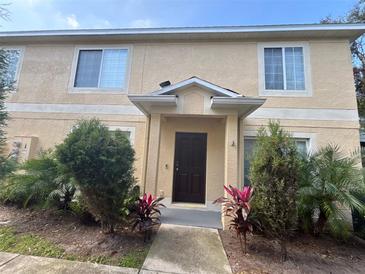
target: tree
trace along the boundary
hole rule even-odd
[[[297,226],[297,208],[296,199],[298,188],[300,160],[295,143],[288,133],[283,130],[278,123],[270,121],[267,129],[263,127],[259,129],[250,170],[252,186],[255,190],[252,207],[261,223],[264,233],[279,240],[281,247],[281,254],[283,262],[287,258],[286,241],[293,231]]]
[[[365,194],[365,188],[362,173],[359,167],[361,160],[359,153],[355,153],[350,156],[344,156],[339,147],[335,145],[328,145],[319,150],[314,154],[310,156],[303,166],[305,177],[303,175],[299,192],[299,215],[307,229],[311,229],[316,236],[322,233],[326,225],[334,236],[343,238],[349,235],[349,228],[344,213],[347,208],[356,209],[363,213],[365,208],[362,202],[358,197]],[[315,224],[312,223],[314,218],[315,212],[319,213]]]
[[[6,155],[5,146],[6,148],[6,128],[7,124],[8,116],[5,105],[5,101],[9,87],[9,84],[3,76],[6,75],[8,68],[8,63],[6,51],[0,49],[0,181],[11,171],[15,168],[15,161],[12,160],[12,158]]]
[[[353,59],[353,70],[355,87],[357,98],[359,114],[361,117],[365,117],[365,55],[364,34],[356,40],[351,43],[350,47]],[[342,17],[334,18],[327,16],[326,18],[322,19],[320,23],[324,24],[329,23],[365,23],[365,0],[360,0],[346,15]]]
[[[134,182],[133,173],[134,151],[130,144],[128,139],[120,131],[116,131],[113,135],[99,120],[93,119],[79,122],[67,137],[62,144],[58,145],[56,150],[59,161],[66,166],[73,175],[88,209],[101,224],[104,232],[113,232],[115,225],[120,219],[120,213],[123,202]]]
[[[12,85],[9,84],[5,76],[8,70],[9,64],[8,56],[5,50],[0,49],[0,180],[4,179],[5,176],[15,169],[15,161],[8,156],[5,155],[6,137],[6,128],[7,124],[8,116],[5,105],[5,101],[7,94],[7,92]],[[6,4],[0,4],[0,18],[4,20],[9,20],[9,11],[5,8]]]

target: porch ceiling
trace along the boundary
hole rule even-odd
[[[152,92],[146,95],[129,95],[128,97],[132,103],[142,111],[146,116],[150,115],[154,107],[159,107],[177,109],[179,102],[179,95],[176,93],[181,90],[186,89],[192,86],[196,86],[213,94],[210,98],[210,107],[213,112],[221,113],[225,110],[231,113],[232,110],[238,113],[239,117],[245,117],[261,106],[267,100],[262,98],[248,97],[243,96],[236,92],[219,86],[212,83],[196,77],[193,77],[188,79]],[[188,112],[183,114],[189,114]]]

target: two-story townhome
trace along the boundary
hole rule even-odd
[[[336,143],[349,152],[359,148],[359,123],[352,71],[352,63],[349,43],[365,32],[365,25],[338,24],[334,25],[300,25],[187,28],[84,30],[10,32],[0,33],[0,46],[7,50],[11,64],[6,75],[8,82],[15,81],[14,90],[9,94],[6,105],[11,117],[8,128],[9,149],[18,149],[20,160],[35,157],[40,150],[50,148],[61,142],[79,119],[97,117],[112,130],[120,129],[128,136],[136,152],[135,174],[143,191],[166,196],[166,203],[184,203],[214,209],[211,202],[223,194],[223,185],[241,185],[249,183],[249,157],[259,127],[268,124],[269,120],[280,120],[281,126],[291,133],[301,151],[308,152],[329,143]]]

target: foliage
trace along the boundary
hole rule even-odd
[[[82,224],[87,225],[92,225],[96,224],[96,221],[92,214],[89,211],[84,201],[80,195],[76,195],[76,199],[73,200],[70,204],[70,211],[80,220]]]
[[[5,129],[7,125],[8,115],[6,111],[5,102],[5,97],[6,99],[8,89],[10,88],[5,78],[1,76],[6,74],[6,72],[8,69],[9,63],[8,63],[6,51],[0,50],[0,180],[3,180],[8,173],[14,169],[14,162],[7,156],[5,152],[6,140],[6,134]],[[0,6],[0,18],[6,10]]]
[[[101,223],[104,232],[113,232],[115,224],[120,220],[120,210],[127,195],[134,182],[133,173],[134,151],[130,144],[128,139],[119,131],[112,135],[107,127],[103,125],[100,121],[93,119],[81,121],[75,126],[64,142],[57,147],[57,154],[61,163],[65,165],[72,174],[76,181],[88,209]]]
[[[135,185],[135,186],[131,188],[126,198],[124,199],[122,207],[120,211],[121,213],[122,219],[125,221],[127,221],[132,212],[135,210],[135,205],[140,196],[140,187],[137,185]]]
[[[69,173],[61,172],[55,179],[55,183],[57,188],[55,189],[49,194],[48,199],[51,202],[49,203],[55,205],[57,208],[65,210],[69,210],[70,208],[70,204],[74,198],[75,196],[76,189],[75,184],[73,177],[71,177]]]
[[[58,247],[52,243],[37,236],[28,234],[17,237],[14,232],[12,228],[4,227],[0,229],[0,251],[18,253],[27,255],[42,256],[49,257],[62,258],[64,254],[64,250]]]
[[[20,171],[13,175],[5,182],[1,192],[3,202],[17,205],[22,207],[26,207],[30,205],[44,205],[47,200],[48,196],[56,187],[54,180],[57,176],[57,164],[51,152],[43,152],[38,159],[32,159],[26,162],[20,167]]]
[[[252,233],[254,228],[259,228],[259,222],[252,217],[250,204],[253,192],[252,188],[248,186],[244,186],[243,190],[241,191],[237,188],[230,185],[228,189],[225,185],[224,188],[225,190],[232,198],[220,197],[212,203],[221,203],[223,206],[223,214],[226,216],[231,218],[229,228],[235,230],[240,241],[242,250],[242,241],[241,234],[244,239],[244,254],[246,251],[247,233]]]
[[[365,59],[364,34],[356,40],[351,43],[351,51],[353,59],[353,70],[355,86],[357,97],[359,113],[361,117],[365,116]],[[332,18],[329,16],[321,20],[321,23],[365,23],[365,0],[359,0],[353,7],[345,16],[336,18]]]
[[[41,152],[39,158],[26,161],[20,168],[18,172],[10,176],[7,181],[3,183],[3,187],[0,193],[1,200],[5,203],[14,204],[21,207],[38,206],[44,207],[46,206],[55,205],[63,209],[67,209],[75,191],[75,188],[72,182],[72,178],[68,174],[64,172],[64,168],[60,165],[55,156],[51,151]]]
[[[166,207],[159,201],[163,200],[163,196],[158,198],[154,197],[150,194],[145,193],[142,197],[137,200],[135,207],[130,216],[132,217],[132,230],[135,230],[138,226],[138,230],[145,232],[144,241],[150,240],[151,232],[153,226],[159,224],[160,224],[160,217],[161,213],[159,209],[161,207]]]
[[[282,129],[278,123],[270,121],[267,130],[263,127],[259,129],[255,148],[251,164],[250,172],[252,185],[255,189],[255,195],[253,198],[252,205],[260,221],[263,230],[266,235],[271,236],[280,240],[282,260],[287,258],[286,241],[296,227],[297,223],[296,197],[298,188],[300,157],[293,139],[289,134]]]
[[[1,185],[1,181],[5,181],[18,167],[19,166],[16,160],[17,159],[15,159],[9,155],[8,157],[1,158],[1,155],[0,158],[0,183]]]
[[[305,176],[302,177],[299,193],[299,215],[305,226],[305,229],[313,231],[316,236],[322,233],[326,225],[332,234],[337,237],[344,238],[349,235],[349,226],[345,219],[344,211],[348,208],[360,210],[362,213],[365,208],[363,202],[357,198],[364,194],[365,188],[362,173],[359,167],[361,160],[359,153],[354,153],[349,156],[345,156],[341,151],[339,147],[335,145],[327,145],[319,150],[308,158],[304,163],[302,169]],[[317,212],[318,218],[315,224],[313,224],[313,219]]]
[[[135,268],[136,268],[140,269],[142,266],[147,255],[149,248],[149,247],[146,248],[140,251],[134,251],[129,253],[122,257],[118,265],[122,267]]]

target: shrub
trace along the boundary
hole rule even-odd
[[[38,159],[32,159],[24,163],[20,168],[19,172],[14,174],[5,182],[1,192],[2,201],[6,203],[14,204],[21,207],[27,207],[31,205],[44,205],[47,200],[49,194],[56,188],[55,179],[57,176],[57,164],[51,152],[43,152]]]
[[[151,236],[152,228],[155,225],[160,224],[160,217],[161,213],[159,209],[161,207],[166,207],[159,202],[164,198],[162,197],[158,198],[154,197],[150,194],[144,194],[143,197],[139,198],[135,204],[135,207],[130,216],[132,217],[132,230],[135,230],[138,226],[138,230],[144,232],[144,241],[150,240]]]
[[[221,203],[223,206],[223,214],[226,216],[231,218],[229,228],[235,230],[238,237],[240,241],[241,247],[244,253],[246,253],[246,249],[247,233],[250,232],[252,233],[254,228],[260,228],[258,221],[254,219],[251,213],[251,208],[250,204],[253,192],[252,188],[248,186],[244,186],[243,190],[241,191],[237,188],[230,185],[228,189],[225,185],[224,188],[225,190],[232,198],[220,197],[212,203]],[[241,234],[244,239],[244,250],[242,244],[242,239]]]
[[[1,202],[13,204],[21,207],[36,206],[46,207],[48,206],[55,205],[60,208],[67,209],[75,191],[75,188],[72,182],[72,178],[68,174],[64,172],[64,168],[60,164],[55,157],[54,153],[50,151],[45,151],[40,154],[39,158],[28,160],[21,166],[19,171],[11,175],[6,182],[3,183],[3,187],[0,192]]]
[[[128,139],[119,131],[112,135],[107,127],[103,125],[100,121],[93,119],[88,121],[81,121],[74,127],[72,132],[67,137],[62,144],[57,147],[57,154],[61,163],[65,165],[72,174],[76,181],[88,209],[92,213],[96,219],[100,220],[102,228],[104,232],[113,232],[115,224],[120,220],[120,210],[129,190],[133,184],[133,173],[134,151],[130,144]]]
[[[349,208],[358,210],[364,213],[364,203],[358,198],[365,193],[365,188],[362,173],[359,167],[361,160],[360,156],[356,153],[349,156],[344,156],[339,147],[335,145],[328,145],[319,150],[304,162],[303,169],[306,176],[303,176],[299,193],[299,215],[305,226],[305,229],[313,231],[314,235],[320,235],[326,226],[334,236],[341,238],[346,238],[349,234],[349,224],[345,221],[344,211]],[[313,221],[315,213],[318,213],[318,218],[313,225]]]
[[[250,171],[252,185],[255,189],[255,195],[253,199],[253,207],[258,216],[265,234],[278,239],[281,245],[281,252],[282,260],[286,260],[287,255],[286,242],[289,237],[297,226],[297,212],[296,197],[298,189],[298,185],[300,161],[295,143],[288,133],[281,129],[279,123],[270,121],[267,130],[263,127],[259,129]]]
[[[17,160],[10,156],[6,158],[4,156],[1,160],[1,156],[0,155],[0,184],[5,181],[8,177],[9,176],[17,169],[18,165]]]

